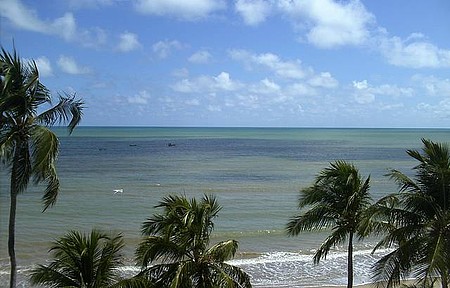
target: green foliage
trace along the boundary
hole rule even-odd
[[[251,287],[249,276],[240,269],[224,262],[233,258],[238,248],[238,241],[230,240],[221,242],[209,247],[210,237],[214,227],[213,220],[221,208],[214,197],[205,195],[199,202],[195,198],[190,200],[183,196],[175,196],[171,195],[164,198],[156,207],[163,209],[163,213],[154,215],[143,223],[142,230],[144,237],[137,249],[136,254],[138,262],[142,267],[141,277],[149,279],[159,287],[196,287],[200,288],[219,287]]]
[[[369,194],[370,182],[370,176],[365,180],[363,180],[357,168],[353,165],[344,161],[336,161],[320,172],[317,176],[313,185],[301,190],[299,202],[299,209],[303,210],[301,213],[291,218],[286,227],[287,234],[294,237],[304,231],[317,230],[325,228],[331,228],[332,232],[330,236],[326,238],[314,255],[314,262],[318,264],[321,259],[325,259],[329,251],[335,246],[349,240],[349,272],[348,286],[352,286],[352,245],[353,235],[359,235],[361,239],[364,235],[362,225],[366,209],[370,206],[371,198]]]
[[[36,183],[43,182],[47,184],[42,200],[44,205],[44,210],[55,204],[59,188],[59,182],[56,172],[55,163],[58,153],[59,143],[57,137],[48,127],[56,123],[69,122],[68,127],[71,133],[81,120],[83,103],[72,96],[66,97],[60,96],[58,104],[43,112],[38,113],[51,105],[51,95],[47,88],[40,82],[37,65],[33,60],[25,64],[15,51],[11,54],[2,48],[0,58],[0,162],[10,168],[10,190],[11,200],[9,230],[8,251],[11,262],[11,275],[10,286],[15,288],[16,264],[14,243],[15,235],[15,224],[17,196],[26,190],[31,178]]]
[[[380,199],[370,210],[368,219],[370,218],[369,232],[374,232],[384,236],[373,250],[383,247],[390,247],[394,249],[378,261],[374,267],[374,279],[388,287],[400,284],[401,279],[412,275],[418,278],[419,283],[430,283],[436,276],[440,277],[442,287],[448,287],[450,264],[450,201],[449,197],[450,185],[450,155],[448,146],[423,139],[424,146],[422,153],[414,150],[407,150],[408,154],[420,163],[413,167],[414,179],[397,170],[391,170],[388,176],[398,184],[399,192]]]
[[[303,231],[318,230],[325,228],[332,228],[333,233],[329,239],[324,242],[324,249],[319,249],[318,254],[322,250],[323,257],[315,257],[318,262],[322,258],[326,258],[326,253],[332,247],[345,241],[347,233],[358,233],[365,209],[369,207],[371,199],[369,193],[370,183],[370,177],[363,181],[356,167],[344,161],[337,161],[320,172],[312,186],[302,189],[299,201],[299,208],[307,210],[291,218],[286,227],[288,235],[295,236]]]
[[[60,96],[58,104],[43,112],[37,113],[52,102],[49,90],[40,82],[37,66],[34,60],[24,64],[15,51],[12,55],[2,48],[2,53],[0,57],[1,88],[0,95],[0,156],[3,162],[11,167],[12,193],[22,193],[27,187],[31,176],[35,182],[47,182],[48,186],[43,198],[44,209],[54,204],[59,187],[54,164],[58,154],[59,143],[56,135],[46,127],[62,122],[69,122],[68,128],[71,133],[81,120],[83,103],[72,96],[67,95],[67,97]]]
[[[46,285],[46,287],[75,287],[92,288],[109,287],[118,282],[119,278],[117,268],[123,264],[121,258],[120,250],[125,246],[121,235],[109,235],[96,230],[92,230],[89,236],[76,231],[72,231],[62,237],[54,243],[50,250],[53,260],[47,265],[40,265],[36,268],[32,270],[30,279],[32,284],[37,285]]]

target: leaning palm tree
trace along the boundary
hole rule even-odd
[[[251,287],[249,276],[239,268],[224,262],[233,258],[238,248],[238,243],[234,240],[223,241],[209,247],[211,233],[214,227],[213,220],[221,208],[214,197],[205,195],[200,202],[195,199],[188,199],[183,196],[167,196],[155,207],[164,209],[163,214],[156,214],[143,223],[142,230],[144,237],[137,249],[136,253],[138,261],[142,268],[140,275],[155,282],[158,287],[182,288],[187,287],[205,288],[220,287],[226,288],[237,287]],[[153,261],[157,261],[155,265],[150,265]]]
[[[16,287],[15,225],[17,200],[18,195],[26,190],[31,179],[36,183],[45,182],[47,186],[43,196],[44,210],[51,206],[55,203],[59,189],[59,182],[56,171],[55,164],[58,153],[58,138],[48,127],[61,122],[69,122],[68,127],[71,133],[81,120],[82,110],[82,102],[70,97],[60,96],[58,104],[43,112],[38,114],[50,103],[51,97],[49,90],[39,81],[38,69],[34,60],[24,64],[15,51],[12,55],[2,48],[0,59],[0,139],[0,161],[10,167],[10,205],[8,249],[11,264],[10,287]]]
[[[324,241],[316,252],[313,259],[316,264],[323,258],[324,260],[332,247],[342,243],[348,238],[348,280],[347,287],[353,287],[353,240],[355,235],[362,237],[359,227],[366,208],[369,207],[371,200],[369,193],[369,188],[370,176],[364,182],[357,168],[353,165],[344,161],[336,161],[320,172],[312,186],[302,189],[299,204],[300,209],[307,208],[308,210],[298,215],[291,218],[286,227],[288,235],[293,236],[298,235],[300,232],[326,228],[332,228],[332,233]]]
[[[120,234],[110,236],[107,234],[93,229],[89,235],[75,231],[71,231],[54,243],[50,250],[54,259],[47,265],[40,265],[31,271],[31,275],[30,280],[33,285],[44,285],[47,287],[70,287],[91,288],[110,287],[119,282],[118,268],[123,264],[120,251],[124,246],[124,242]]]
[[[407,150],[407,154],[419,162],[413,169],[415,173],[414,179],[397,170],[391,170],[388,175],[399,185],[399,192],[380,199],[371,209],[369,225],[371,231],[384,236],[374,249],[375,250],[381,247],[394,247],[392,251],[380,259],[374,266],[374,280],[388,287],[399,285],[402,279],[409,276],[417,277],[419,285],[429,285],[439,278],[443,288],[447,288],[449,284],[450,258],[450,157],[449,146],[422,139],[424,146],[422,153],[415,150]]]

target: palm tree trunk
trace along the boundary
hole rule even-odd
[[[18,194],[13,185],[11,188],[10,212],[9,221],[8,248],[8,251],[10,259],[10,288],[16,288],[16,276],[17,276],[15,248],[15,220],[16,216],[17,196]]]
[[[445,270],[442,274],[441,272],[441,287],[444,288],[448,288],[448,275]]]
[[[8,243],[8,251],[10,259],[10,288],[15,288],[17,280],[17,265],[15,249],[15,225],[16,219],[17,199],[19,192],[18,174],[19,158],[20,153],[19,144],[15,148],[13,162],[11,171],[10,188],[10,213],[9,220]]]
[[[350,232],[349,235],[348,254],[348,267],[347,271],[348,275],[348,281],[347,288],[352,288],[353,286],[353,242],[353,232]]]

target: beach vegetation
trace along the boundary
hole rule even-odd
[[[182,288],[187,287],[204,288],[221,287],[225,288],[238,287],[251,287],[250,278],[243,270],[225,262],[233,258],[238,248],[238,242],[234,240],[223,241],[210,246],[210,237],[214,227],[213,220],[221,209],[215,197],[205,195],[201,200],[189,199],[184,196],[168,195],[155,207],[163,209],[162,213],[156,213],[145,221],[142,226],[143,238],[136,251],[137,260],[142,269],[139,276],[149,279],[159,287]]]
[[[393,169],[389,172],[388,176],[397,183],[399,188],[398,192],[384,197],[378,201],[371,207],[366,227],[371,232],[382,236],[374,250],[387,247],[393,250],[381,258],[373,267],[375,281],[381,285],[388,287],[399,285],[403,279],[410,277],[417,279],[417,284],[422,287],[429,286],[438,279],[443,288],[449,288],[450,254],[450,154],[448,145],[433,142],[422,138],[423,146],[422,151],[412,150],[407,150],[407,154],[419,163],[412,168],[411,177],[401,171]]]
[[[45,285],[45,287],[72,287],[89,288],[112,287],[120,281],[118,268],[123,265],[121,251],[124,246],[124,242],[121,234],[113,234],[109,235],[94,229],[87,235],[74,230],[69,232],[54,243],[49,251],[52,255],[52,259],[50,263],[46,265],[39,265],[31,271],[30,282],[34,285]]]
[[[26,190],[30,181],[47,184],[42,199],[45,210],[56,202],[60,184],[56,171],[55,163],[58,155],[59,142],[55,133],[48,128],[53,125],[68,122],[68,129],[71,133],[81,120],[83,104],[72,95],[60,95],[58,103],[51,107],[51,93],[40,81],[37,64],[34,60],[26,61],[19,57],[15,50],[11,54],[2,47],[0,57],[0,162],[9,168],[10,182],[10,209],[8,235],[8,252],[10,260],[10,287],[16,287],[17,265],[15,250],[15,226],[18,195]]]
[[[353,287],[353,244],[355,236],[363,237],[360,227],[365,211],[371,204],[371,198],[369,194],[370,184],[370,176],[364,180],[360,174],[358,169],[352,164],[345,161],[337,161],[321,171],[316,177],[312,186],[302,189],[300,195],[298,207],[302,210],[299,214],[291,218],[287,224],[286,228],[288,236],[296,236],[305,231],[318,230],[326,228],[331,228],[331,234],[327,237],[316,251],[313,258],[314,263],[318,264],[321,259],[326,259],[327,255],[333,247],[348,241],[348,260],[347,264],[348,272],[347,287]]]

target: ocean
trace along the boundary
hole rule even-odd
[[[354,163],[364,177],[371,176],[371,195],[375,200],[398,189],[385,175],[391,167],[410,174],[415,162],[406,153],[406,149],[422,149],[421,137],[440,142],[450,142],[450,129],[357,129],[293,128],[189,128],[143,127],[78,127],[70,137],[63,128],[55,128],[61,143],[57,168],[61,183],[61,191],[56,205],[43,213],[41,201],[43,186],[32,186],[19,197],[16,224],[16,250],[18,262],[19,287],[27,287],[27,273],[32,266],[46,261],[51,241],[71,230],[89,231],[93,228],[123,233],[126,243],[124,253],[127,265],[122,268],[122,274],[131,276],[138,271],[133,265],[133,253],[140,239],[140,226],[146,219],[158,211],[153,207],[167,194],[179,194],[200,198],[204,194],[214,194],[222,208],[216,220],[211,243],[233,238],[239,241],[239,252],[231,263],[239,266],[251,275],[253,287],[293,287],[346,285],[346,245],[338,246],[318,265],[313,265],[312,256],[329,231],[308,232],[295,237],[286,237],[285,226],[290,217],[298,213],[297,206],[300,189],[311,185],[315,176],[332,161],[345,160]],[[7,251],[7,228],[9,208],[9,182],[6,168],[1,166],[0,180],[0,287],[7,287],[9,276],[9,261]],[[369,239],[355,243],[355,285],[370,282],[370,267],[385,251],[370,254],[376,239]],[[114,194],[114,189],[123,189],[123,193]]]

